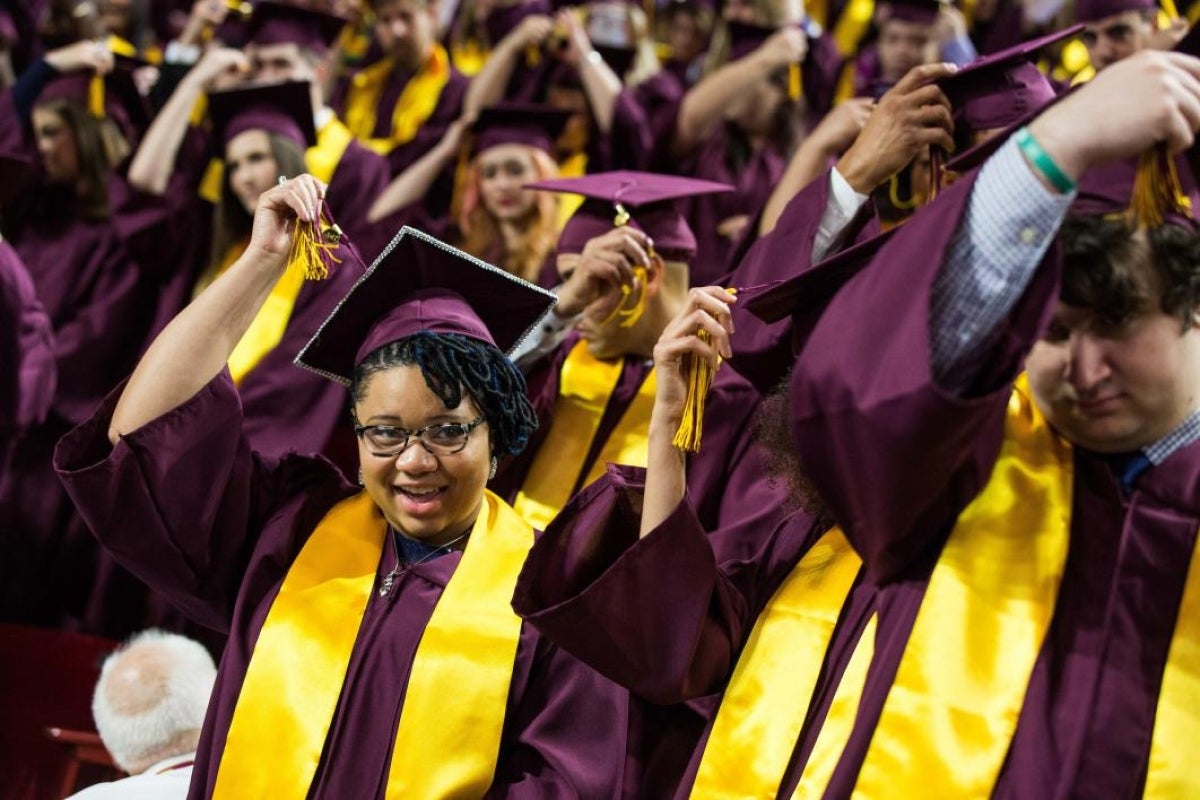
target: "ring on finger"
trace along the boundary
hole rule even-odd
[[[288,181],[287,177],[281,174],[278,179],[277,185],[281,187],[286,185]]]

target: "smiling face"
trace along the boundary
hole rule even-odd
[[[372,455],[360,437],[359,452],[364,487],[391,525],[403,534],[431,545],[444,545],[469,530],[480,510],[491,464],[490,434],[486,422],[471,433],[463,450],[455,454],[434,456],[415,439],[397,456],[380,457]],[[481,415],[474,401],[464,393],[461,403],[454,409],[447,409],[441,399],[429,389],[419,367],[409,365],[388,368],[372,374],[354,408],[359,425],[392,425],[412,430],[443,423],[470,423]]]
[[[536,192],[522,188],[523,184],[537,180],[538,176],[530,149],[521,144],[502,144],[485,150],[478,157],[478,169],[480,196],[488,212],[500,222],[513,222],[525,218],[533,211],[536,201]]]
[[[280,172],[279,167],[272,150],[268,134],[262,130],[249,130],[239,134],[229,141],[226,147],[225,169],[231,189],[248,214],[253,215],[261,194],[276,185]]]

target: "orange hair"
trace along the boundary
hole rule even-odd
[[[536,282],[545,259],[554,251],[558,235],[558,194],[549,192],[536,192],[533,209],[521,223],[521,235],[514,248],[507,250],[497,221],[483,203],[479,183],[478,155],[468,165],[460,207],[456,219],[462,238],[462,250],[484,260],[495,259],[498,266],[530,282]],[[551,157],[541,149],[528,147],[537,181],[558,178],[558,167]]]

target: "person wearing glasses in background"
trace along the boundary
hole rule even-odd
[[[198,620],[230,634],[197,755],[190,797],[304,798],[616,796],[623,779],[629,696],[525,627],[509,606],[518,573],[536,534],[506,503],[484,489],[498,459],[520,452],[536,424],[520,373],[505,355],[550,308],[554,296],[411,229],[403,229],[297,356],[297,364],[349,387],[359,448],[360,486],[350,484],[321,457],[294,454],[268,459],[251,451],[242,430],[240,405],[225,365],[235,344],[287,268],[293,226],[316,218],[326,186],[306,174],[264,192],[257,205],[251,242],[242,255],[163,331],[122,389],[60,444],[55,466],[90,527],[120,561]]]

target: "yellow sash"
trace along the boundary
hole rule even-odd
[[[235,385],[239,385],[250,372],[277,346],[284,336],[298,296],[305,282],[303,269],[294,266],[287,269],[272,289],[270,294],[235,347],[228,360],[228,365]],[[245,242],[232,247],[221,268],[222,272],[238,258],[245,249]]]
[[[1074,468],[1070,445],[1054,433],[1035,407],[1022,378],[1014,388],[1007,415],[1005,436],[992,475],[981,494],[962,512],[936,563],[858,778],[856,793],[868,797],[919,797],[928,793],[930,776],[937,776],[939,794],[948,797],[987,797],[995,783],[1014,733],[1030,676],[1051,621],[1068,552]]]
[[[392,125],[388,135],[381,138],[374,138],[378,109],[384,87],[394,66],[392,59],[384,59],[365,68],[354,76],[346,100],[344,116],[346,126],[363,144],[381,155],[386,155],[397,146],[411,141],[436,108],[441,92],[449,80],[451,72],[448,54],[442,45],[434,45],[428,61],[406,84],[392,112]]]
[[[566,193],[560,196],[558,211],[558,230],[562,230],[567,222],[584,202],[584,195]],[[566,178],[585,176],[587,169],[587,156],[585,151],[566,158],[559,166],[559,177]]]
[[[987,487],[960,516],[936,566],[859,779],[859,788],[865,797],[919,797],[927,794],[929,775],[937,775],[951,797],[985,796],[1001,765],[1016,723],[1027,682],[1053,611],[1067,551],[1073,465],[1069,447],[1053,433],[1034,408],[1022,380],[1010,400],[1005,441]],[[772,627],[785,631],[772,647],[747,648],[738,664],[705,751],[693,796],[775,797],[798,738],[833,629],[860,563],[849,547],[835,551],[840,569],[851,577],[813,589],[808,584],[805,556],[762,612],[752,635]],[[860,637],[797,789],[797,797],[820,796],[851,732],[863,681],[873,651],[873,634]],[[724,782],[701,784],[706,762],[729,759]],[[742,747],[743,730],[772,730],[772,739],[749,737],[755,758],[727,756]],[[809,614],[796,620],[790,606],[775,607],[785,595]],[[745,698],[729,706],[740,673]],[[784,664],[771,663],[772,652],[793,654]],[[836,527],[818,545],[844,539]],[[970,664],[970,671],[946,667]]]
[[[1196,547],[1193,552],[1164,672],[1155,718],[1144,797],[1153,800],[1169,800],[1200,797],[1200,773],[1192,762],[1191,746],[1200,739],[1200,547]]]
[[[704,751],[691,796],[697,798],[734,797],[775,798],[799,736],[824,659],[845,600],[862,564],[838,527],[826,533],[799,562],[772,597],[757,620],[734,671]]]
[[[599,361],[588,352],[587,343],[581,339],[572,349],[562,367],[558,396],[550,429],[534,460],[513,506],[520,515],[536,528],[544,529],[566,503],[583,470],[606,407],[623,371],[623,360]],[[590,483],[603,473],[608,462],[644,467],[648,460],[648,428],[655,395],[656,379],[652,370],[644,380],[634,399],[587,472],[583,485]]]
[[[327,184],[331,182],[346,150],[354,138],[349,129],[336,117],[332,117],[317,133],[317,143],[305,151],[305,163],[310,174]]]
[[[340,502],[325,515],[290,567],[257,640],[235,708],[214,789],[215,800],[251,798],[302,800],[307,796],[322,753],[366,605],[371,597],[387,525],[366,492]],[[521,623],[509,606],[516,578],[533,538],[533,530],[496,496],[489,493],[459,565],[435,609],[417,650],[399,724],[389,774],[387,797],[479,797],[490,784],[494,772]]]
[[[874,655],[874,645],[877,617],[873,614],[864,629],[840,680],[818,737],[804,767],[800,780],[792,796],[794,800],[816,800],[822,797],[852,732],[869,667]]]

